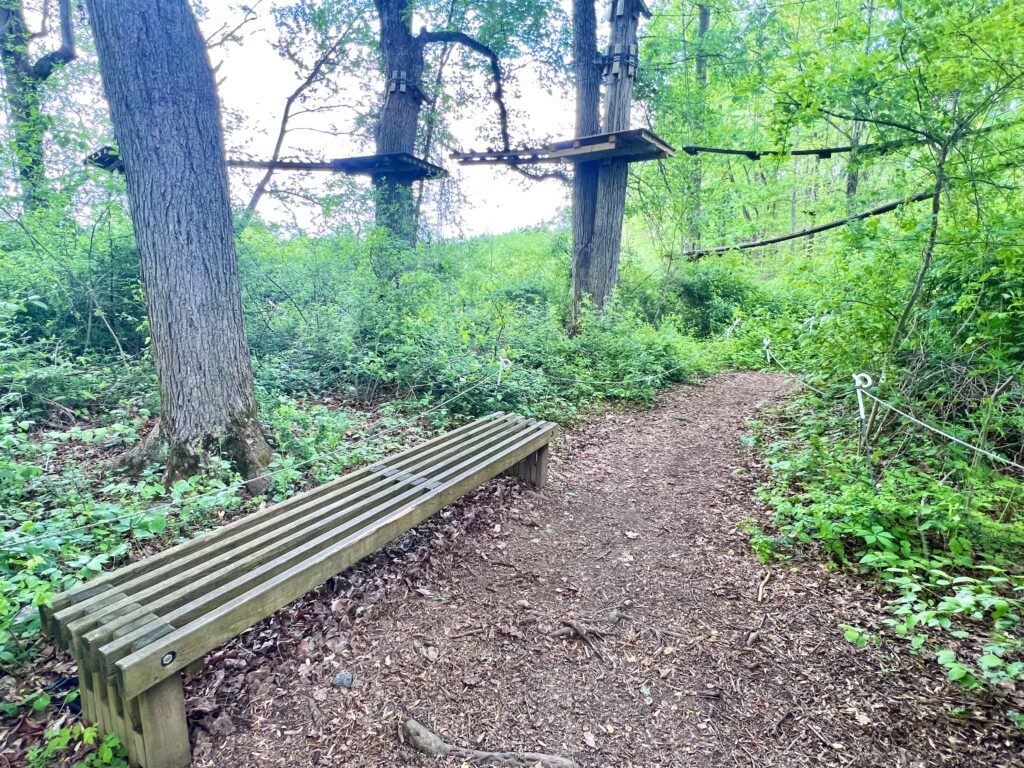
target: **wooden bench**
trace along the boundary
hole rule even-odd
[[[546,481],[548,445],[556,427],[552,423],[497,413],[142,560],[109,572],[55,597],[41,609],[44,629],[72,652],[77,662],[83,715],[89,721],[118,736],[128,750],[131,762],[149,768],[180,768],[191,763],[181,672],[198,672],[206,654],[381,547],[473,489],[502,473],[519,477],[539,489]]]

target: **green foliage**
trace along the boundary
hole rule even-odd
[[[758,557],[816,556],[877,579],[887,595],[883,631],[939,663],[953,682],[1000,693],[1023,678],[1024,495],[1020,477],[885,413],[875,415],[862,451],[850,375],[867,370],[881,383],[876,393],[1010,459],[1024,457],[1024,273],[1020,126],[1016,122],[1024,76],[1019,57],[1024,11],[1010,0],[747,3],[710,3],[711,25],[701,36],[692,4],[666,0],[645,29],[636,91],[657,132],[671,143],[757,150],[857,145],[857,151],[822,157],[677,155],[631,166],[629,215],[619,289],[604,313],[585,311],[576,333],[569,333],[570,234],[544,229],[403,247],[364,227],[370,196],[353,181],[333,181],[317,200],[325,228],[317,237],[239,216],[236,234],[245,312],[263,424],[275,450],[270,502],[485,412],[507,410],[570,423],[613,399],[649,405],[659,387],[729,367],[766,366],[762,341],[823,393],[802,392],[757,430],[755,441],[772,474],[763,491],[776,516],[767,530],[746,524]],[[43,205],[28,213],[5,207],[0,249],[0,666],[12,669],[31,660],[38,638],[37,607],[55,592],[123,562],[135,551],[188,538],[264,501],[245,497],[232,470],[215,458],[200,476],[163,488],[158,466],[133,479],[110,470],[108,463],[149,429],[158,406],[138,260],[120,178],[80,168],[78,159],[106,127],[76,128],[82,82],[74,94],[51,93],[67,114],[47,123],[48,154],[65,159]],[[309,120],[341,100],[343,75],[379,64],[372,2],[303,2],[274,6],[279,51],[304,78],[319,59],[321,69],[298,100]],[[566,74],[566,17],[557,3],[413,3],[418,25],[471,33],[502,56],[511,94],[522,58],[543,64],[548,85]],[[416,152],[435,157],[454,143],[451,121],[480,106],[489,64],[457,47],[428,54],[422,81],[432,87]],[[809,239],[692,262],[687,253],[820,224],[939,184],[939,216],[919,203]],[[74,725],[51,731],[28,759],[40,765],[97,743],[97,732]],[[108,737],[85,759],[88,765],[122,765],[124,752]],[[865,649],[882,639],[878,627],[842,626],[849,642]],[[14,706],[17,712],[49,706],[42,692]],[[491,122],[481,138],[496,144]],[[425,207],[438,206],[427,184]]]
[[[748,342],[739,338],[699,341],[688,334],[693,323],[674,317],[648,318],[637,295],[624,298],[603,314],[586,313],[575,336],[566,333],[568,259],[565,233],[534,231],[466,242],[422,245],[414,252],[397,253],[385,243],[349,236],[284,239],[255,221],[240,233],[238,249],[261,416],[275,453],[270,500],[278,500],[471,418],[501,409],[569,422],[611,397],[650,404],[658,387],[725,367]],[[31,658],[39,627],[37,607],[52,594],[123,562],[134,549],[164,545],[194,535],[259,502],[238,493],[238,476],[214,457],[202,475],[164,489],[158,465],[134,479],[106,470],[105,463],[137,442],[151,425],[151,363],[144,357],[120,361],[115,348],[96,354],[95,374],[74,371],[53,349],[74,349],[77,335],[52,328],[42,337],[38,319],[12,301],[0,319],[0,364],[8,360],[11,397],[0,417],[0,542],[0,663],[17,665]],[[716,301],[718,285],[733,285],[721,274],[710,290]],[[741,303],[744,290],[721,294]],[[51,380],[38,377],[46,368],[56,368]],[[511,361],[498,383],[500,360]],[[55,415],[74,422],[53,424]]]
[[[27,755],[28,765],[32,768],[48,768],[57,759],[72,756],[74,768],[128,768],[127,751],[114,734],[107,734],[100,740],[96,726],[86,726],[81,722],[55,729],[48,729],[44,734],[44,743],[31,748]],[[91,748],[81,760],[75,759],[78,753]]]
[[[809,396],[784,408],[772,424],[759,426],[758,443],[771,471],[771,481],[761,492],[774,510],[775,533],[757,532],[752,542],[762,556],[822,552],[842,566],[878,576],[888,593],[886,626],[914,652],[927,652],[948,670],[949,679],[968,686],[1012,684],[1024,677],[1020,621],[1024,608],[1024,578],[1019,565],[1024,554],[1024,528],[1017,519],[1007,523],[992,517],[992,509],[1003,509],[1022,486],[993,481],[997,477],[991,469],[961,461],[944,447],[942,457],[925,441],[905,454],[900,452],[902,437],[881,436],[868,457],[859,455],[850,412],[837,412]],[[864,635],[860,630],[846,628],[847,639],[863,647]],[[964,473],[960,484],[949,483],[950,467]]]

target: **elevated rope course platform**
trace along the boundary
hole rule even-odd
[[[408,153],[402,152],[334,159],[329,161],[311,161],[289,160],[266,161],[243,159],[226,159],[225,164],[229,167],[246,169],[338,172],[352,175],[385,176],[413,180],[442,178],[448,175],[444,168]],[[116,147],[105,146],[85,157],[84,162],[111,172],[124,172],[124,163]]]
[[[633,129],[625,131],[597,134],[549,143],[544,147],[501,150],[454,152],[449,156],[462,165],[484,165],[491,164],[522,165],[544,163],[574,163],[613,159],[635,162],[660,159],[674,155],[676,151],[669,144],[648,129]]]

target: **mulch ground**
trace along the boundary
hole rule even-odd
[[[892,768],[1022,765],[1022,738],[945,680],[941,669],[886,643],[858,650],[843,639],[841,625],[877,626],[880,600],[871,585],[812,563],[762,565],[751,552],[742,524],[767,516],[753,494],[762,477],[753,456],[739,442],[746,418],[786,392],[782,379],[762,373],[738,373],[667,391],[653,410],[616,412],[563,435],[553,455],[549,486],[538,495],[507,479],[495,481],[370,560],[365,561],[214,654],[208,669],[187,687],[197,766],[394,766],[463,765],[460,759],[440,763],[414,751],[402,741],[401,722],[412,716],[454,745],[490,750],[525,750],[561,754],[585,766],[881,766]],[[583,639],[570,630],[550,636],[568,621],[599,626],[607,634]],[[617,608],[624,616],[616,624],[592,624]],[[350,689],[331,684],[341,672],[352,673]]]

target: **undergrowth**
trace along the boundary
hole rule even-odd
[[[855,401],[850,397],[837,400],[806,393],[785,402],[770,420],[754,424],[753,439],[771,474],[760,494],[775,512],[767,530],[751,529],[752,545],[761,558],[822,556],[841,567],[877,578],[883,589],[885,606],[884,631],[905,642],[910,652],[929,656],[945,668],[949,680],[994,696],[1012,721],[1024,728],[1023,700],[1016,692],[1024,680],[1024,573],[1019,566],[1024,549],[1024,531],[1019,518],[1022,487],[1018,480],[998,472],[955,445],[935,441],[903,427],[872,436],[868,450],[860,450]],[[864,627],[844,626],[846,638],[860,647],[874,639]]]
[[[122,474],[114,460],[146,435],[158,406],[145,339],[144,307],[132,300],[122,304],[122,322],[88,330],[54,325],[66,310],[55,293],[0,305],[0,383],[6,391],[0,425],[0,664],[6,672],[24,669],[40,646],[38,607],[53,594],[126,561],[132,554],[150,552],[210,529],[227,518],[276,501],[483,414],[502,410],[572,424],[613,399],[650,405],[658,388],[715,371],[743,358],[752,342],[740,333],[716,337],[740,310],[741,280],[704,280],[699,272],[679,284],[715,306],[715,322],[705,326],[686,316],[649,313],[653,287],[638,285],[626,300],[602,313],[586,313],[576,334],[566,333],[568,244],[561,233],[535,232],[499,237],[508,258],[496,269],[493,240],[423,247],[396,283],[378,278],[373,245],[348,237],[283,240],[257,225],[242,233],[239,247],[261,418],[275,455],[267,498],[249,498],[229,466],[213,456],[201,474],[164,488],[158,463],[136,477]],[[38,287],[28,270],[21,275],[23,295]],[[142,351],[126,360],[117,349]]]

